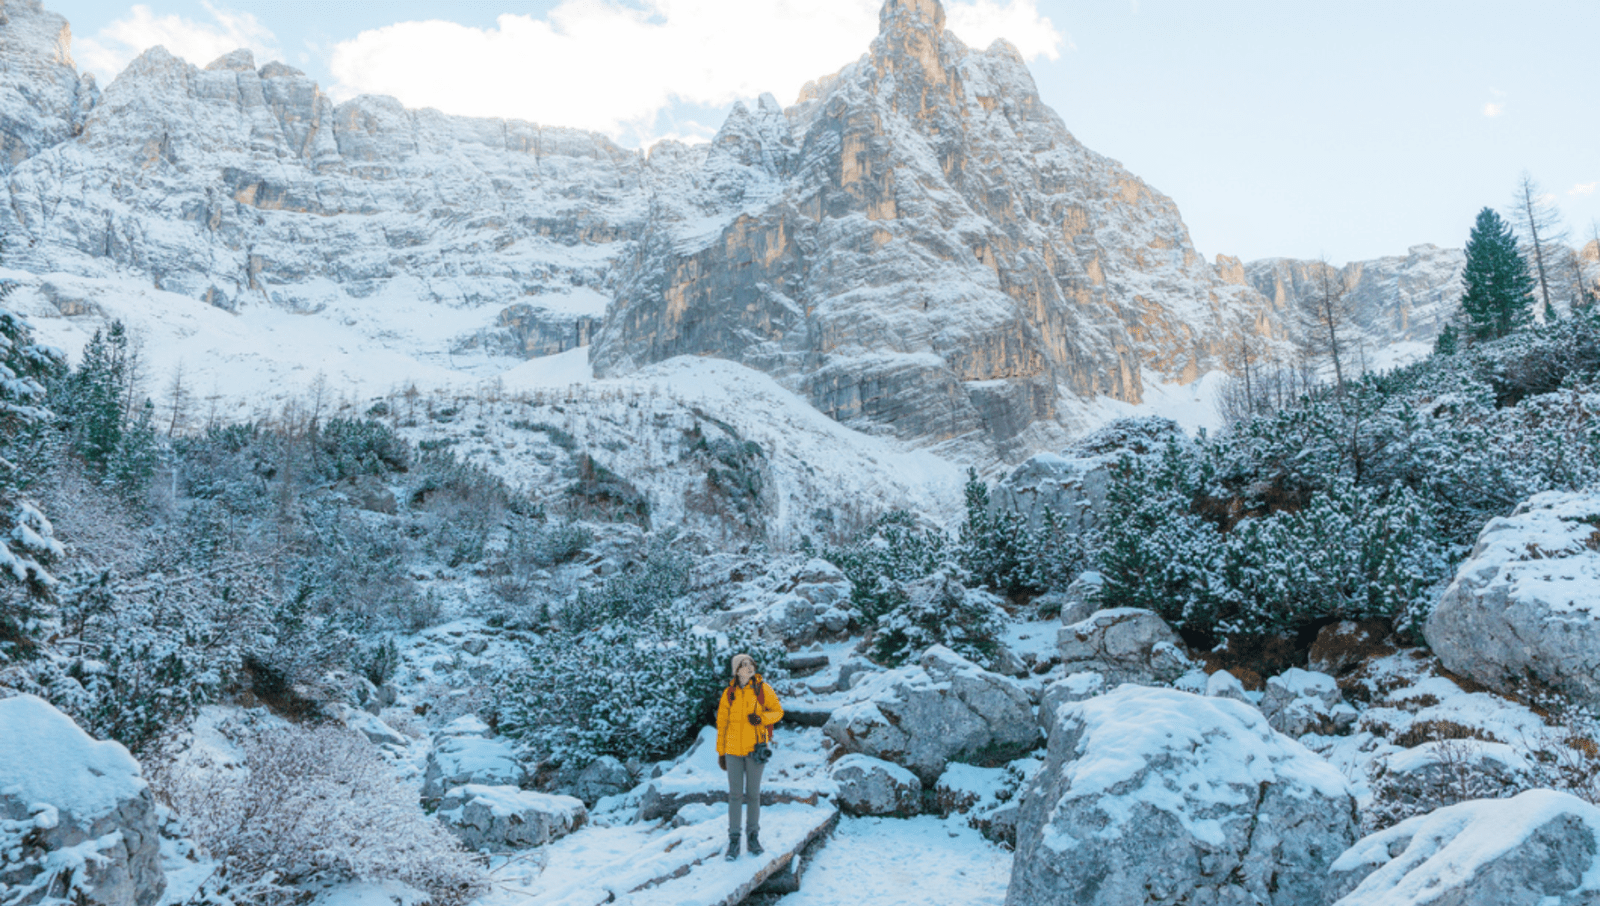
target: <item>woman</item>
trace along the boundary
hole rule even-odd
[[[729,788],[729,844],[725,858],[730,861],[737,859],[741,825],[741,803],[747,805],[747,850],[752,855],[760,855],[764,850],[759,841],[760,780],[764,765],[752,757],[759,743],[770,743],[772,726],[782,718],[783,710],[776,694],[757,673],[755,662],[747,653],[733,655],[730,666],[731,677],[725,694],[720,695],[717,720],[717,747],[719,767],[727,772]]]

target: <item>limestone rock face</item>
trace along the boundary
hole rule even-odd
[[[1600,704],[1600,493],[1545,492],[1529,498],[1509,517],[1490,520],[1424,627],[1425,638],[1447,668],[1502,692],[1525,691],[1530,680],[1556,689],[1592,707]]]
[[[1376,344],[1388,344],[1397,340],[1430,341],[1436,336],[1463,292],[1461,277],[1465,262],[1464,251],[1425,244],[1411,247],[1406,254],[1350,263],[1341,268],[1328,267],[1331,286],[1343,289],[1353,311],[1352,326]],[[1285,313],[1321,296],[1324,264],[1316,261],[1276,258],[1251,261],[1241,268],[1246,281],[1270,301],[1275,311]]]
[[[156,805],[133,757],[118,743],[94,740],[65,715],[37,696],[24,695],[0,701],[0,887],[6,902],[24,906],[42,902],[81,902],[95,906],[152,906],[161,899],[166,883],[160,860]]]
[[[1132,903],[1300,906],[1323,903],[1328,866],[1355,838],[1355,800],[1340,772],[1298,743],[1273,731],[1259,712],[1245,704],[1170,690],[1126,685],[1107,694],[1065,706],[1052,733],[1046,760],[1023,791],[1018,818],[1016,852],[1006,903],[1010,906],[1108,906]]]
[[[1551,790],[1530,790],[1511,798],[1468,801],[1413,818],[1364,838],[1332,863],[1330,901],[1337,897],[1336,906],[1423,906],[1428,903],[1455,906],[1589,906],[1600,901],[1600,810],[1572,795]]]
[[[1142,368],[1189,380],[1211,367],[1232,336],[1273,331],[1263,300],[1247,286],[1227,283],[1196,254],[1174,204],[1116,163],[1079,145],[1040,97],[1018,52],[1003,40],[983,51],[968,48],[944,29],[938,2],[884,4],[879,36],[861,60],[805,89],[795,107],[736,112],[711,146],[698,210],[719,211],[727,224],[712,232],[687,216],[655,225],[641,241],[647,264],[623,279],[593,354],[598,374],[618,373],[678,353],[731,357],[801,385],[820,409],[844,421],[864,419],[891,426],[901,436],[937,442],[977,432],[1004,448],[1023,449],[1058,435],[1045,429],[1061,415],[1061,390],[1139,400]]]
[[[79,76],[70,51],[71,32],[65,19],[43,9],[39,0],[8,0],[0,9],[0,176],[11,171],[17,165],[42,150],[70,139],[80,133],[85,115],[94,104],[98,93],[92,75]]]
[[[942,646],[932,646],[916,665],[866,676],[850,688],[851,703],[836,709],[824,727],[824,733],[850,753],[863,753],[906,767],[930,788],[951,761],[1000,764],[1032,748],[1040,735],[1028,696],[1014,681],[982,669]]]
[[[890,815],[906,817],[917,814],[921,808],[922,785],[916,775],[898,765],[862,754],[857,753],[844,756],[832,766],[828,775],[840,787],[836,799],[841,811],[851,815]]]

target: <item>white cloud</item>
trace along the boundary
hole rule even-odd
[[[508,117],[654,139],[656,116],[676,104],[718,106],[769,91],[788,104],[806,82],[860,57],[876,33],[881,0],[642,0],[643,6],[627,6],[605,0],[565,0],[544,18],[510,14],[500,16],[494,28],[480,29],[440,20],[404,22],[365,32],[334,47],[329,66],[337,83],[329,91],[339,100],[364,93],[393,95],[410,107],[434,107],[452,114]],[[1026,57],[1056,56],[1064,38],[1037,9],[1036,0],[976,0],[946,4],[951,29],[979,47],[1004,34]],[[700,132],[700,125],[678,123],[673,131]]]
[[[1600,182],[1577,183],[1568,190],[1568,195],[1589,195],[1594,193]]]
[[[226,53],[242,47],[252,50],[259,63],[283,57],[275,42],[275,36],[251,14],[228,10],[203,0],[203,5],[212,18],[210,22],[198,21],[173,14],[156,16],[148,5],[134,5],[126,16],[101,29],[92,37],[74,41],[74,57],[81,67],[94,73],[102,84],[108,82],[132,60],[149,47],[161,44],[171,53],[202,67]]]

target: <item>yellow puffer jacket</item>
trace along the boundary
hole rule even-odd
[[[748,686],[740,687],[731,683],[720,693],[717,721],[717,754],[741,757],[749,756],[758,742],[770,742],[771,727],[783,717],[783,709],[776,693],[758,674]],[[755,726],[748,721],[751,713],[761,714],[761,726]],[[755,688],[760,687],[761,693],[759,702]],[[730,704],[730,689],[733,699]]]

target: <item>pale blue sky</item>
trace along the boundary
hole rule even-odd
[[[1600,1],[1530,4],[1532,14],[1492,2],[1298,2],[966,0],[966,27],[1007,35],[1027,53],[1043,98],[1084,144],[1115,159],[1175,200],[1204,255],[1327,257],[1335,263],[1402,252],[1415,243],[1461,246],[1479,207],[1507,205],[1519,174],[1526,169],[1556,198],[1577,238],[1588,239],[1600,209],[1600,74],[1596,71]],[[218,42],[275,50],[337,95],[383,89],[405,100],[444,107],[458,97],[472,100],[461,112],[533,117],[549,123],[607,128],[627,145],[662,135],[701,136],[715,130],[732,99],[770,89],[788,104],[803,78],[830,73],[866,49],[872,0],[651,0],[653,15],[619,20],[598,0],[568,0],[569,18],[548,29],[543,20],[561,5],[557,0],[362,0],[149,0],[141,17],[129,3],[106,0],[43,0],[72,23],[79,65],[113,71],[151,34],[191,42],[190,56],[208,54]],[[475,76],[475,60],[496,53],[517,57],[525,38],[561,76],[513,78],[525,60]],[[816,28],[806,32],[776,11],[770,20],[739,21],[718,11],[762,6],[803,8]],[[448,78],[420,71],[418,47],[438,47]],[[466,28],[407,27],[358,36],[397,23],[440,19]],[[639,42],[604,39],[618,20]],[[538,98],[565,98],[568,107],[527,107]],[[583,29],[600,30],[599,40],[582,39]]]

